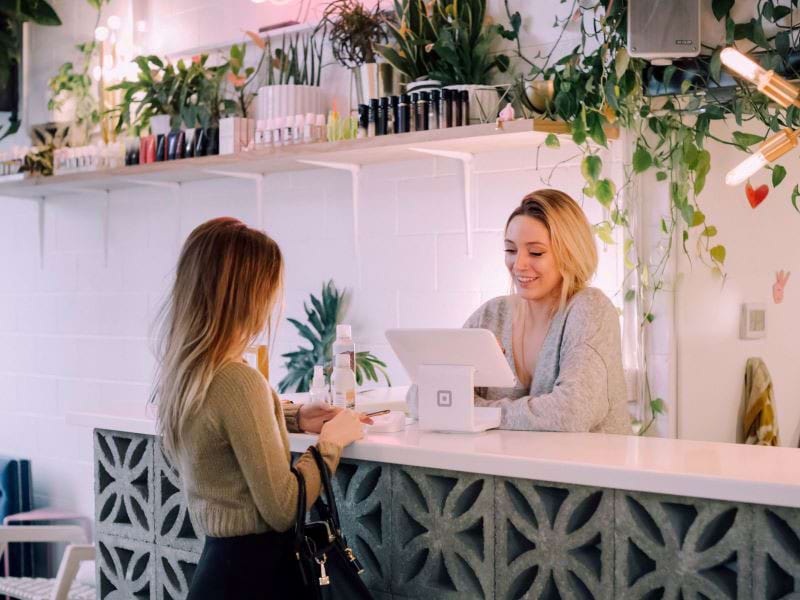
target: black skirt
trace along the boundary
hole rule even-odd
[[[282,533],[274,532],[222,538],[207,536],[200,559],[193,577],[187,600],[252,599],[256,600],[279,599],[304,599],[308,597],[301,582],[297,564],[292,551],[293,531]]]

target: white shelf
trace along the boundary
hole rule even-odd
[[[453,151],[472,154],[533,147],[542,143],[549,132],[562,135],[567,131],[564,124],[550,121],[527,119],[504,123],[502,129],[489,124],[385,136],[367,139],[324,143],[305,144],[219,156],[210,156],[123,167],[105,170],[52,176],[33,176],[13,181],[0,181],[0,196],[40,198],[71,192],[80,193],[88,190],[107,191],[131,187],[139,184],[180,183],[221,177],[220,173],[233,175],[254,175],[319,168],[300,161],[365,165],[418,159],[421,155],[416,149],[435,151]]]

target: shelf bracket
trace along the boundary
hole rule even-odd
[[[357,285],[359,289],[362,287],[362,280],[361,257],[359,237],[359,211],[361,179],[360,181],[362,165],[355,163],[347,163],[311,160],[298,160],[298,162],[309,165],[338,170],[348,171],[351,175],[351,191],[353,234],[354,253],[355,253]]]
[[[472,153],[457,151],[417,147],[410,147],[411,151],[432,155],[437,157],[448,158],[460,161],[462,166],[464,201],[463,205],[464,213],[464,226],[466,241],[466,252],[468,257],[472,259],[473,253],[473,240],[471,207],[472,199],[473,175],[473,166],[472,162],[474,157]]]
[[[75,193],[104,194],[104,200],[102,220],[103,220],[103,255],[104,267],[107,268],[109,263],[110,219],[110,209],[111,189],[103,188],[90,188],[68,187],[63,189],[63,193]]]
[[[250,180],[255,182],[257,218],[257,229],[264,229],[263,220],[263,185],[266,175],[259,173],[254,173],[208,169],[204,169],[203,172],[213,175]]]
[[[38,220],[39,249],[40,269],[44,270],[45,237],[45,205],[46,197],[42,196],[37,198]]]

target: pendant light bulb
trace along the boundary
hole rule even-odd
[[[756,153],[746,159],[726,175],[726,184],[731,185],[737,185],[745,180],[767,164],[775,161],[797,146],[799,132],[786,128],[763,142]]]
[[[764,69],[754,61],[734,48],[729,47],[721,51],[720,58],[722,63],[731,70],[741,77],[758,86],[762,84],[768,75],[766,70]]]
[[[746,159],[733,169],[728,172],[725,180],[727,185],[731,186],[735,186],[743,182],[753,175],[766,165],[767,161],[761,152],[757,152]]]

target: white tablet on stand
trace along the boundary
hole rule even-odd
[[[412,382],[418,384],[419,408],[419,425],[421,429],[428,430],[462,432],[476,432],[498,427],[500,422],[500,409],[492,407],[474,407],[474,387],[514,387],[515,379],[510,367],[494,334],[486,329],[391,329],[386,332],[387,340],[398,357]]]

